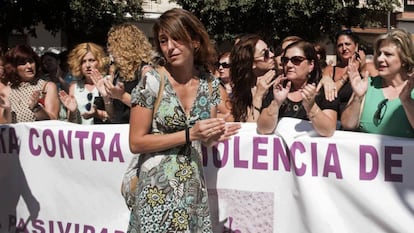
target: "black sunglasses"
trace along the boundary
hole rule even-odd
[[[282,57],[281,60],[282,64],[285,65],[290,61],[293,62],[291,63],[297,66],[301,64],[304,60],[307,60],[307,58],[302,56],[294,56],[290,58],[286,57]]]
[[[92,105],[91,100],[92,102],[93,95],[92,93],[88,93],[87,96],[87,100],[89,101],[85,106],[86,110],[89,111],[91,110]]]
[[[384,116],[387,109],[387,105],[388,99],[384,99],[378,104],[376,112],[374,114],[374,123],[377,127],[380,124]]]
[[[225,62],[223,63],[217,63],[216,66],[219,70],[220,66],[226,69],[226,68],[230,68],[231,64]]]
[[[273,48],[267,48],[263,50],[263,54],[264,60],[268,60],[270,57],[270,52],[274,53],[273,52]],[[253,57],[255,58],[259,58],[263,56],[257,56],[259,57]]]

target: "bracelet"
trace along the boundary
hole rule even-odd
[[[259,112],[260,113],[261,113],[261,109],[257,107],[254,105],[253,104],[253,108]]]
[[[186,144],[189,145],[191,144],[190,137],[190,127],[186,126],[185,131]]]

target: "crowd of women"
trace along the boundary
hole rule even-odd
[[[277,130],[278,121],[283,117],[292,117],[310,121],[319,136],[332,136],[338,129],[414,138],[414,47],[411,34],[403,29],[394,29],[379,37],[374,43],[374,59],[370,64],[360,52],[358,37],[349,29],[338,32],[335,39],[337,61],[335,65],[326,65],[319,46],[296,36],[285,37],[275,53],[259,35],[249,34],[238,36],[231,50],[218,54],[203,24],[191,13],[182,9],[172,9],[162,14],[153,26],[154,48],[142,31],[130,23],[113,26],[108,33],[106,50],[102,46],[89,42],[79,44],[67,54],[67,60],[52,54],[45,54],[40,58],[28,45],[19,45],[7,51],[0,61],[0,123],[11,123],[58,119],[81,124],[126,123],[130,125],[129,139],[131,152],[140,154],[139,180],[135,195],[136,201],[132,204],[129,232],[147,232],[155,229],[161,232],[211,232],[211,222],[201,161],[201,145],[207,146],[228,139],[237,133],[241,122],[257,122],[257,133],[272,134]]]

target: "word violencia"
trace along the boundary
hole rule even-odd
[[[216,168],[222,168],[229,166],[238,169],[269,170],[291,172],[292,169],[296,176],[301,176],[310,175],[314,177],[322,176],[327,178],[330,174],[339,179],[344,179],[343,175],[337,143],[329,143],[326,147],[325,151],[318,147],[318,143],[312,142],[308,148],[306,143],[299,141],[295,141],[289,146],[285,146],[282,139],[278,137],[253,137],[251,141],[251,150],[248,152],[249,147],[244,146],[246,142],[241,143],[241,138],[236,136],[230,141],[220,142],[210,150],[210,149],[203,147],[203,165],[208,167],[209,161]],[[371,145],[359,145],[359,180],[374,180],[380,175],[384,175],[384,181],[395,182],[403,182],[403,175],[396,172],[397,168],[402,168],[402,164],[403,147],[399,146],[385,146],[381,155],[377,148]]]
[[[27,140],[23,140],[17,136],[14,128],[10,127],[11,128],[0,128],[0,154],[6,155],[9,154],[19,154],[20,148],[19,142],[27,144],[29,153],[33,156],[37,156],[46,155],[51,158],[73,159],[88,160],[106,162],[113,162],[117,160],[122,163],[125,162],[123,153],[121,147],[120,133],[109,134],[104,132],[92,131],[67,130],[67,131],[62,130],[54,131],[49,129],[41,130],[30,128]]]
[[[58,221],[54,221],[50,220],[48,221],[40,219],[26,220],[22,218],[18,218],[13,215],[9,215],[7,229],[3,229],[7,232],[33,233],[125,233],[121,230],[111,230],[104,227],[102,228],[90,225],[84,224],[66,222]],[[3,232],[1,227],[0,225],[0,232]]]

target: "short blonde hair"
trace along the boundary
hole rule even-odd
[[[135,78],[134,74],[140,67],[142,63],[150,64],[151,62],[153,52],[152,51],[152,47],[148,39],[144,33],[136,26],[130,23],[123,23],[125,24],[116,25],[111,28],[108,33],[107,45],[109,50],[115,58],[115,64],[119,71],[120,76],[127,81],[131,81]]]
[[[414,71],[414,47],[411,35],[409,32],[404,29],[393,29],[388,32],[379,36],[375,41],[374,46],[374,57],[375,65],[378,67],[377,59],[380,54],[380,47],[382,42],[385,41],[391,42],[397,46],[400,58],[404,67],[402,67],[406,72],[410,72]]]
[[[103,48],[103,47],[96,44],[95,43],[87,42],[88,43],[83,43],[79,44],[73,49],[71,51],[68,56],[68,64],[72,75],[79,78],[83,77],[81,68],[82,64],[82,60],[87,53],[90,51],[98,62],[98,66],[97,69],[101,72],[99,73],[104,73],[105,71],[105,67],[107,66],[108,60]]]

